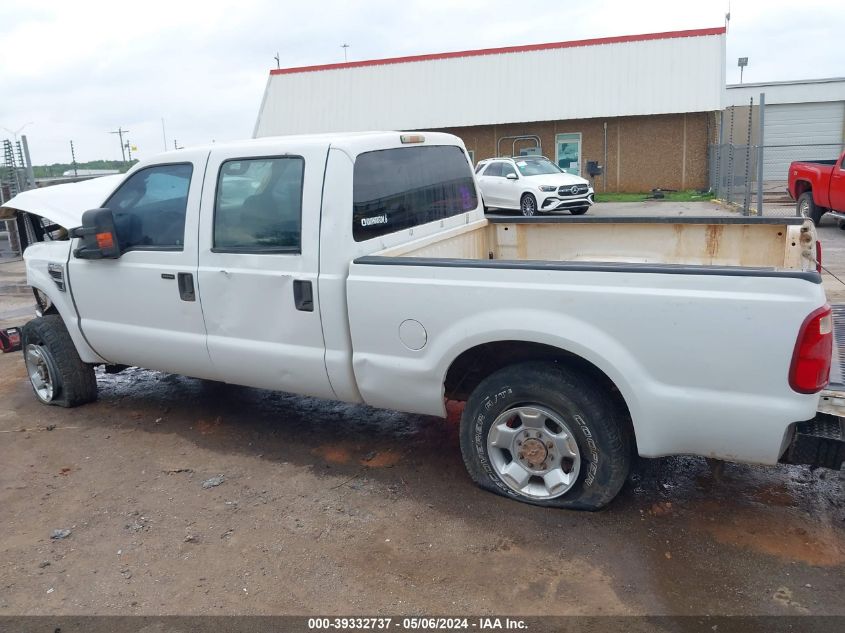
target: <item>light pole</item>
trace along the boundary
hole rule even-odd
[[[17,144],[18,138],[18,134],[25,129],[25,128],[34,123],[31,121],[26,123],[20,127],[16,130],[12,130],[5,127],[1,128],[12,134],[14,138],[15,144]]]

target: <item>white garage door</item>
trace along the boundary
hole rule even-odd
[[[836,159],[841,152],[845,119],[845,102],[835,102],[767,105],[765,109],[765,127],[764,180],[786,180],[788,167],[793,160]]]

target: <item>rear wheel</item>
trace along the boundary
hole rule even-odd
[[[97,385],[93,366],[82,361],[79,356],[68,331],[60,316],[55,313],[29,321],[22,329],[22,345],[27,373],[36,396],[44,404],[72,407],[97,400]]]
[[[572,215],[582,215],[586,213],[588,211],[589,207],[577,207],[579,208],[574,208],[570,209],[571,216]]]
[[[520,208],[524,216],[528,217],[535,216],[537,212],[537,204],[536,199],[531,193],[527,193],[522,196],[520,204]]]
[[[811,219],[815,225],[819,224],[821,218],[826,210],[816,205],[813,199],[812,191],[807,191],[800,196],[797,202],[797,211],[798,215]]]
[[[469,398],[461,420],[460,439],[465,465],[474,481],[484,489],[535,505],[576,509],[596,510],[610,502],[625,483],[630,465],[631,439],[625,429],[623,415],[595,383],[549,362],[527,362],[504,368],[482,381]]]

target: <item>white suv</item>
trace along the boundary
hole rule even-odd
[[[583,215],[593,203],[594,190],[586,179],[564,172],[548,158],[540,156],[486,159],[479,162],[475,170],[485,207],[519,210],[526,216],[533,216],[539,213],[567,210],[573,215]]]

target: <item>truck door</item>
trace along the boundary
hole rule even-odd
[[[254,148],[248,157],[236,149],[214,150],[208,162],[200,225],[199,286],[208,338],[208,350],[221,381],[324,397],[334,397],[325,366],[325,352],[318,293],[319,231],[324,167],[328,149],[327,144],[288,154],[255,155]]]
[[[502,172],[502,167],[503,163],[499,161],[495,161],[487,165],[487,166],[477,178],[482,191],[482,196],[486,206],[496,206],[503,203],[502,190],[502,185],[504,180]]]
[[[829,190],[831,208],[836,211],[845,212],[845,153],[832,169]]]
[[[71,254],[68,264],[68,280],[80,320],[81,330],[94,351],[112,363],[131,365],[206,378],[212,369],[205,343],[206,336],[202,313],[196,294],[197,246],[197,225],[203,178],[208,152],[183,152],[173,163],[149,166],[134,173],[103,204],[114,212],[117,237],[123,251],[118,259],[89,260],[76,258]]]

